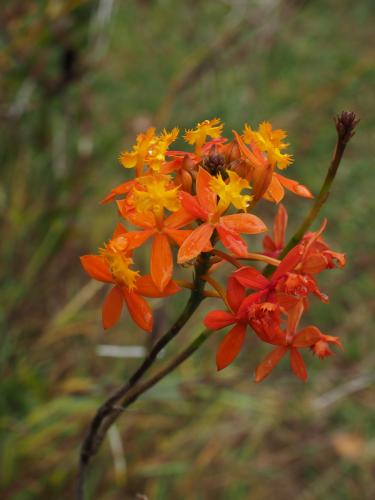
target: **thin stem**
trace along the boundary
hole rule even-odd
[[[219,257],[223,260],[225,260],[233,265],[238,268],[242,267],[241,266],[241,265],[237,260],[235,257],[229,255],[222,251],[214,249],[210,253]]]
[[[143,383],[136,385],[128,395],[124,398],[122,402],[113,408],[111,414],[109,415],[101,429],[101,438],[103,439],[108,429],[117,419],[123,412],[127,408],[137,400],[141,395],[159,382],[163,378],[174,370],[195,352],[199,349],[202,344],[207,340],[214,331],[212,330],[204,330],[193,342],[162,369]]]
[[[319,193],[311,209],[295,233],[291,238],[279,256],[280,260],[295,246],[299,243],[310,227],[318,215],[322,207],[328,198],[330,193],[330,189],[345,151],[347,145],[349,141],[354,134],[354,130],[359,121],[354,113],[350,112],[342,112],[335,120],[337,132],[337,140],[332,159],[325,178]],[[273,272],[273,268],[268,264],[262,273],[267,277]]]
[[[254,253],[249,252],[246,257],[238,257],[239,260],[243,260],[258,261],[266,263],[272,266],[276,267],[280,264],[280,260],[262,254]]]

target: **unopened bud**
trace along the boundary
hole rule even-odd
[[[355,133],[355,129],[360,120],[354,112],[346,111],[342,111],[335,119],[336,129],[340,140],[344,143],[348,143]]]

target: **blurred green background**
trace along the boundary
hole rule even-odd
[[[315,302],[307,317],[324,331],[341,337],[346,350],[323,362],[310,356],[308,360],[309,381],[304,385],[292,376],[286,361],[260,386],[253,383],[253,370],[269,348],[250,342],[237,361],[220,374],[215,371],[214,353],[222,334],[212,337],[197,354],[135,404],[112,429],[90,470],[87,497],[98,499],[272,499],[374,499],[375,487],[375,409],[374,268],[374,154],[375,117],[373,104],[375,79],[373,34],[375,7],[374,1],[324,0],[215,0],[62,1],[8,0],[3,6],[0,21],[1,207],[0,283],[1,373],[0,418],[1,454],[0,481],[1,498],[22,500],[72,498],[79,445],[92,414],[103,399],[135,369],[140,359],[106,357],[97,352],[100,345],[149,346],[150,338],[125,319],[112,331],[103,333],[99,318],[104,289],[87,279],[79,264],[79,255],[94,252],[110,235],[116,220],[114,206],[100,206],[97,201],[126,176],[116,160],[120,150],[132,146],[135,134],[149,126],[188,128],[205,118],[222,117],[227,131],[264,120],[287,130],[296,162],[287,173],[317,192],[330,159],[335,138],[332,116],[344,109],[354,110],[362,118],[357,134],[351,142],[323,215],[329,217],[327,240],[335,250],[347,252],[348,267],[320,276],[321,288],[331,296],[330,306]],[[155,301],[158,334],[174,318],[186,299],[185,291],[167,302]],[[172,355],[200,331],[202,315],[215,303],[208,301],[164,355]],[[287,195],[285,202],[290,211],[289,235],[300,221],[311,202]],[[274,207],[265,203],[260,208],[265,220],[271,223]]]

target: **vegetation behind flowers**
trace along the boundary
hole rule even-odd
[[[330,156],[335,133],[330,120],[340,109],[353,108],[361,117],[361,128],[341,166],[330,203],[323,208],[329,221],[328,244],[345,251],[351,266],[322,276],[320,287],[335,299],[328,307],[316,301],[307,319],[343,341],[346,349],[321,367],[320,360],[309,359],[309,387],[294,382],[283,361],[278,369],[277,384],[265,381],[260,388],[252,383],[252,371],[265,349],[248,350],[217,377],[211,354],[219,345],[212,336],[198,355],[137,403],[112,432],[94,462],[88,485],[93,497],[119,498],[144,493],[153,498],[213,496],[227,498],[267,498],[277,489],[282,497],[325,498],[371,498],[373,484],[373,383],[374,347],[370,309],[374,286],[370,276],[373,204],[370,163],[374,123],[371,110],[373,81],[371,3],[332,2],[330,10],[323,1],[306,4],[275,4],[272,11],[254,4],[246,14],[224,3],[199,3],[186,6],[142,2],[125,7],[116,4],[108,25],[104,14],[87,2],[68,3],[49,2],[45,11],[31,2],[14,2],[4,17],[1,96],[2,218],[1,272],[2,326],[2,399],[1,403],[2,489],[9,498],[47,498],[72,491],[80,437],[102,397],[130,375],[139,360],[110,358],[96,354],[97,344],[138,345],[149,338],[128,323],[103,334],[97,311],[105,296],[97,284],[89,284],[77,265],[77,256],[103,244],[103,235],[110,233],[114,207],[98,207],[95,201],[120,180],[121,169],[114,168],[113,153],[130,146],[133,135],[155,124],[163,127],[176,122],[189,129],[197,118],[220,116],[236,130],[244,121],[259,122],[265,118],[288,131],[299,179],[316,195]],[[155,326],[160,333],[182,307],[188,291],[169,298],[165,309],[156,301]],[[298,226],[307,202],[287,195],[290,228]],[[177,352],[199,329],[203,316],[197,319],[166,354]],[[272,211],[262,201],[265,224],[272,227]],[[145,254],[138,257],[143,271],[150,265]]]

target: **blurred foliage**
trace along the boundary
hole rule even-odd
[[[149,343],[147,336],[125,323],[104,336],[98,318],[103,291],[81,272],[78,255],[91,252],[109,236],[115,223],[113,206],[99,207],[98,200],[125,175],[115,160],[121,149],[132,144],[135,133],[150,125],[191,127],[196,120],[221,116],[229,129],[267,119],[288,131],[296,159],[292,175],[317,192],[329,161],[335,138],[332,116],[343,109],[354,110],[362,117],[358,132],[349,147],[324,215],[329,217],[327,237],[335,250],[348,252],[348,264],[344,271],[332,271],[320,283],[331,296],[330,306],[315,303],[309,318],[328,333],[341,336],[346,349],[322,364],[318,359],[308,359],[310,378],[305,386],[293,379],[285,363],[260,387],[252,383],[252,371],[265,352],[257,344],[220,375],[214,371],[214,351],[219,339],[213,337],[200,353],[134,405],[111,431],[89,474],[89,498],[112,499],[128,498],[267,499],[276,494],[283,499],[372,499],[375,488],[374,370],[375,344],[373,332],[374,278],[372,265],[374,253],[374,171],[369,162],[374,154],[375,125],[373,92],[375,81],[373,33],[374,1],[220,0],[215,2],[159,0],[118,1],[58,0],[10,0],[2,6],[0,48],[1,267],[0,272],[1,377],[0,418],[1,456],[0,480],[2,497],[18,500],[72,498],[79,444],[97,405],[136,367],[138,360],[106,358],[96,355],[97,344],[132,345]],[[170,322],[187,297],[182,294],[165,304],[156,301],[159,332]],[[181,348],[200,328],[202,309],[166,354]],[[289,198],[290,230],[301,220],[309,201]],[[263,214],[270,221],[275,208],[264,203]]]

